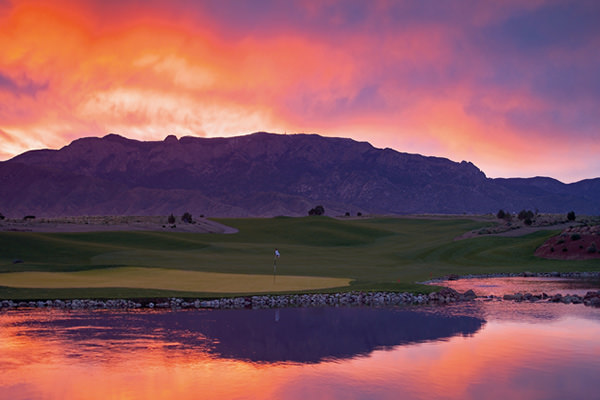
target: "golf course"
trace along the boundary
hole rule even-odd
[[[534,256],[534,250],[558,230],[542,230],[525,235],[508,237],[486,235],[460,240],[454,240],[466,232],[494,225],[494,220],[471,219],[466,217],[408,218],[387,217],[354,219],[337,219],[321,216],[295,218],[287,217],[244,219],[219,219],[215,221],[239,230],[234,234],[189,233],[162,231],[113,231],[68,233],[0,232],[0,299],[107,298],[194,297],[205,298],[269,293],[366,291],[377,290],[404,291],[427,293],[437,288],[416,283],[432,278],[455,274],[459,275],[508,272],[599,271],[600,265],[597,260],[568,261],[543,259]],[[274,266],[274,248],[279,248],[281,255]]]

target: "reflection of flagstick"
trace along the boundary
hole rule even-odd
[[[277,259],[275,256],[274,260],[273,271],[273,283],[275,283],[276,273],[276,263]]]

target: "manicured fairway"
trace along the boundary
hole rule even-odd
[[[158,295],[212,296],[239,293],[348,290],[392,290],[426,292],[433,289],[415,282],[452,274],[474,274],[499,272],[594,271],[600,270],[599,260],[579,261],[543,260],[534,256],[535,249],[557,231],[543,231],[520,237],[478,237],[457,241],[453,240],[460,234],[495,223],[464,218],[417,219],[403,218],[381,218],[350,220],[338,220],[325,217],[279,218],[265,219],[224,219],[218,221],[240,230],[235,235],[156,232],[35,233],[29,232],[0,232],[0,298],[64,298],[85,295],[100,297],[144,297]],[[90,292],[68,285],[67,275],[41,279],[39,274],[20,281],[18,289],[8,280],[10,272],[77,272],[106,277],[110,284],[110,288],[88,287]],[[277,278],[281,285],[271,290],[268,285],[273,278],[273,252],[276,247],[282,252],[277,267]],[[216,273],[221,279],[210,281],[202,274],[184,275],[185,271],[200,273]],[[118,267],[143,268],[149,274],[131,274]],[[24,263],[12,263],[17,258]],[[317,282],[313,277],[325,278]]]
[[[157,289],[180,291],[189,291],[227,293],[253,292],[257,293],[306,290],[346,286],[350,283],[348,279],[301,276],[277,276],[241,274],[229,274],[205,272],[176,270],[169,270],[158,268],[123,267],[71,272],[20,272],[0,274],[0,286],[6,286],[18,288],[115,288],[119,287]]]

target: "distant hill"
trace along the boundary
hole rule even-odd
[[[20,217],[27,214],[42,216],[81,215],[163,215],[188,211],[194,215],[221,216],[255,216],[306,215],[308,210],[319,204],[324,206],[327,214],[362,213],[494,213],[499,209],[518,211],[523,208],[548,212],[565,213],[572,209],[578,214],[600,214],[600,178],[565,184],[550,178],[531,178],[491,179],[470,162],[455,162],[442,158],[403,153],[388,149],[378,149],[365,142],[303,134],[281,135],[260,132],[245,136],[226,138],[168,137],[163,141],[142,142],[111,134],[101,138],[81,138],[59,150],[37,150],[24,153],[0,164],[0,212],[9,217]]]

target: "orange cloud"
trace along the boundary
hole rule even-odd
[[[1,159],[35,147],[60,147],[81,136],[100,136],[112,132],[139,139],[161,139],[167,135],[230,136],[262,130],[277,132],[312,132],[332,136],[349,136],[399,150],[473,161],[489,175],[555,175],[567,180],[599,174],[600,164],[591,158],[598,148],[598,122],[593,113],[598,100],[585,92],[573,99],[573,106],[564,106],[557,97],[542,96],[544,91],[569,91],[569,85],[556,86],[544,77],[536,86],[515,83],[554,74],[553,70],[541,71],[537,59],[513,53],[519,49],[508,47],[494,29],[513,17],[549,7],[545,2],[469,6],[459,3],[444,5],[439,11],[425,9],[417,2],[376,2],[354,11],[336,1],[323,4],[238,4],[240,10],[207,3],[149,1],[99,2],[91,0],[82,2],[15,1],[0,12],[0,98]],[[586,64],[589,47],[549,49],[542,57],[556,65],[565,65],[565,60],[574,59],[579,67]],[[594,76],[583,67],[584,81]],[[577,141],[567,141],[576,132]]]

